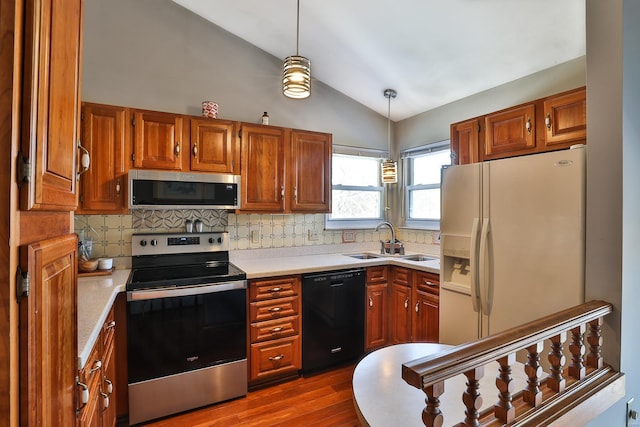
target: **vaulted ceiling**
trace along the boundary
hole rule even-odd
[[[300,29],[299,54],[310,59],[313,80],[319,80],[383,115],[387,115],[388,102],[382,92],[387,88],[394,88],[398,94],[391,104],[391,118],[397,121],[570,60],[585,55],[585,0],[422,0],[300,0]],[[172,0],[184,7],[280,59],[296,53],[296,0]]]

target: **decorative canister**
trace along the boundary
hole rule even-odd
[[[212,118],[217,118],[218,112],[218,105],[216,102],[212,101],[203,101],[202,104],[202,113],[203,117]]]

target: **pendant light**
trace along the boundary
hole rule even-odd
[[[299,10],[300,0],[297,0],[297,19],[296,42],[296,55],[290,56],[285,59],[283,64],[282,89],[285,96],[295,99],[303,99],[309,97],[311,90],[310,59],[299,55]]]
[[[391,159],[391,131],[390,108],[391,99],[397,97],[397,92],[392,89],[384,89],[384,95],[388,100],[388,158],[382,162],[381,167],[382,182],[386,184],[397,183],[398,179],[397,167],[397,163]]]

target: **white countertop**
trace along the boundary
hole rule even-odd
[[[395,265],[439,274],[439,259],[428,261],[408,261],[395,256],[387,256],[362,260],[343,255],[349,253],[376,252],[371,250],[361,250],[354,246],[349,246],[347,250],[342,246],[339,253],[320,253],[296,256],[297,248],[239,251],[230,252],[231,262],[244,271],[249,279],[362,267],[381,265]],[[84,366],[95,343],[109,311],[118,293],[125,291],[126,282],[130,273],[130,269],[114,270],[113,275],[82,277],[78,279],[78,365],[80,370]],[[428,249],[423,251],[407,251],[406,255],[418,253],[434,256],[434,251]]]
[[[104,276],[99,276],[79,277],[78,282],[78,367],[81,370],[84,366],[97,339],[111,307],[118,293],[125,291],[126,282],[130,273],[129,269],[115,270],[112,275]]]

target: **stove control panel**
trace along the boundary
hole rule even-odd
[[[227,232],[206,232],[202,233],[141,233],[132,235],[132,256],[147,255],[178,254],[185,253],[229,251],[229,240]]]

